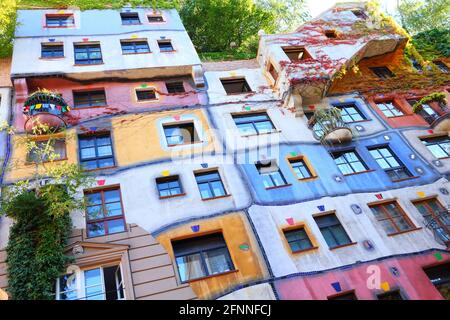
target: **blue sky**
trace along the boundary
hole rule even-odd
[[[350,2],[348,1],[347,1],[325,0],[307,0],[311,15],[314,17],[321,13],[332,6],[337,2]],[[382,7],[387,13],[394,14],[395,9],[397,0],[380,0]]]

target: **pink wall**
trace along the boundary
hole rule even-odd
[[[435,252],[428,252],[420,255],[408,256],[388,259],[381,261],[376,261],[355,265],[348,269],[344,270],[335,270],[315,275],[305,276],[280,280],[275,283],[280,299],[291,300],[326,300],[328,296],[334,295],[338,293],[331,284],[336,282],[340,283],[343,292],[345,291],[354,290],[357,297],[361,300],[369,300],[376,299],[376,294],[384,293],[383,289],[369,289],[367,286],[367,280],[370,275],[367,271],[368,266],[374,265],[379,267],[381,271],[381,282],[388,282],[391,290],[400,289],[403,295],[407,299],[416,300],[420,299],[425,300],[442,300],[442,297],[437,289],[433,285],[423,271],[423,268],[450,262],[450,253],[441,253],[443,259],[439,261],[434,257]],[[400,272],[398,277],[391,274],[388,267],[396,267]]]
[[[93,84],[82,84],[64,79],[52,78],[41,78],[39,79],[26,79],[26,85],[16,80],[17,91],[26,98],[30,94],[39,89],[48,89],[60,93],[71,108],[71,111],[65,115],[65,119],[68,124],[73,124],[96,117],[114,114],[145,111],[162,107],[191,106],[206,103],[206,93],[196,91],[196,90],[187,79],[183,80],[186,93],[176,94],[168,94],[164,81],[138,82],[96,82]],[[91,90],[92,89],[104,89],[106,94],[107,107],[96,107],[76,109],[72,108],[73,104],[73,91]],[[142,84],[147,84],[148,87],[154,87],[159,95],[159,100],[150,102],[137,102],[135,96],[135,88],[140,88]],[[22,130],[26,119],[22,112],[24,99],[18,99],[16,107],[14,111],[14,125],[17,129]]]

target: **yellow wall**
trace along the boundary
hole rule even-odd
[[[116,165],[120,167],[132,165],[142,162],[148,162],[154,160],[176,156],[195,154],[217,150],[219,145],[212,134],[206,117],[202,110],[183,110],[179,111],[170,111],[147,114],[131,115],[126,115],[113,118],[111,125],[112,129],[111,134]],[[195,144],[190,147],[184,148],[175,147],[165,150],[160,141],[166,138],[160,134],[158,121],[162,118],[177,116],[175,115],[181,115],[192,116],[197,118],[202,127],[203,131],[206,131],[206,144]],[[28,178],[35,174],[35,164],[26,164],[27,152],[24,142],[24,135],[13,135],[12,146],[12,153],[5,179],[9,182]],[[78,141],[75,128],[70,128],[64,133],[66,137],[66,143],[67,161],[74,163],[78,163]],[[174,154],[172,150],[181,150]],[[46,166],[50,166],[55,164],[47,163]]]
[[[247,282],[264,278],[268,276],[266,269],[263,263],[263,259],[260,255],[259,248],[254,238],[250,227],[245,217],[242,213],[234,213],[228,215],[210,219],[192,222],[180,227],[168,231],[162,234],[157,237],[158,242],[162,244],[169,253],[175,262],[171,241],[195,236],[200,236],[217,231],[222,231],[225,240],[234,266],[237,271],[221,275],[217,275],[207,278],[190,281],[190,284],[196,295],[201,299],[207,299],[212,298],[239,284],[243,284]],[[247,251],[243,251],[238,247],[243,244],[249,244],[251,248]],[[191,228],[192,225],[200,225],[200,232],[194,233]]]

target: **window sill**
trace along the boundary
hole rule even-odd
[[[122,55],[138,55],[147,54],[151,54],[152,52],[150,51],[148,52],[143,52],[127,53],[122,53]]]
[[[256,94],[256,92],[254,91],[250,91],[246,92],[242,92],[230,93],[226,93],[227,96],[237,96],[241,95]]]
[[[290,252],[293,254],[299,254],[308,252],[317,250],[320,247],[315,246],[307,249],[292,251]]]
[[[259,136],[268,135],[277,133],[281,133],[283,131],[281,130],[273,130],[273,131],[265,133],[257,134],[241,135],[242,138],[249,138]]]
[[[173,147],[179,147],[183,146],[194,145],[202,144],[205,142],[203,141],[199,141],[197,142],[192,143],[176,144],[170,144],[170,145],[168,144],[167,146],[172,148]]]
[[[105,234],[101,235],[93,236],[89,236],[86,232],[86,239],[93,239],[103,237],[105,237],[118,234],[124,233],[128,233],[128,227],[126,227],[126,230],[118,232]]]
[[[93,169],[83,170],[81,171],[88,172],[94,172],[104,170],[111,169],[115,169],[119,167],[117,166],[109,166],[111,167],[106,167]]]
[[[445,157],[437,158],[437,160],[445,160],[450,159],[450,156]]]
[[[367,122],[373,121],[370,119],[365,119],[363,120],[354,121],[350,122],[346,122],[346,124],[355,124]]]
[[[130,26],[143,25],[143,23],[139,22],[141,23],[131,23],[123,24],[122,22],[122,26]]]
[[[231,197],[231,194],[226,194],[228,195],[221,196],[210,198],[202,199],[202,201],[209,201],[219,199],[230,197]]]
[[[86,67],[89,66],[93,66],[104,65],[104,62],[100,62],[102,63],[88,64],[76,64],[76,63],[72,66],[78,67],[82,67],[82,66]]]
[[[412,176],[414,177],[410,177],[397,180],[392,180],[393,183],[401,182],[409,180],[417,179],[420,177],[418,176]]]
[[[236,273],[240,271],[237,269],[234,270],[232,270],[221,273],[210,275],[203,277],[190,280],[188,280],[181,283],[190,283],[204,280],[212,278],[221,276]]]
[[[319,177],[317,176],[312,176],[308,178],[298,178],[297,180],[300,182],[307,182],[315,180]]]
[[[175,53],[178,51],[176,50],[161,51],[160,49],[160,53]]]
[[[329,249],[330,251],[346,247],[352,246],[357,244],[357,242],[353,242],[351,243],[342,245],[330,248]]]
[[[391,237],[404,234],[407,233],[408,233],[420,230],[423,228],[421,227],[417,227],[412,229],[399,232],[393,233],[386,235],[389,237]]]
[[[285,184],[285,185],[270,187],[264,189],[268,190],[278,189],[282,188],[292,186],[292,184]]]
[[[351,176],[361,174],[368,173],[376,171],[372,169],[368,170],[364,170],[366,171],[357,172],[348,174],[343,174],[344,177],[349,176]]]
[[[40,60],[48,61],[57,60],[63,59],[67,58],[64,56],[60,56],[62,57],[39,57]]]
[[[55,162],[59,162],[66,161],[69,159],[66,157],[65,158],[52,160],[44,161],[42,163],[38,163],[26,161],[25,164],[26,166],[30,166],[34,165],[33,166],[41,164],[50,164]]]
[[[44,26],[44,28],[49,29],[69,29],[77,27],[75,25],[71,25],[69,26]]]
[[[159,199],[162,200],[173,198],[175,198],[179,197],[186,196],[186,193],[182,193],[180,194],[168,196],[160,196]]]

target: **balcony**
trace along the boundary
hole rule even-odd
[[[309,121],[308,124],[309,128],[313,130],[313,136],[323,144],[329,145],[340,144],[345,143],[351,141],[353,137],[353,133],[351,129],[348,125],[342,118],[341,111],[337,108],[331,108],[329,109],[317,110]]]
[[[23,112],[27,119],[25,123],[25,131],[28,133],[32,133],[36,134],[36,128],[41,127],[43,131],[46,129],[56,131],[67,126],[62,116],[71,109],[60,95],[46,90],[40,90],[30,95],[24,103]]]
[[[441,105],[440,104],[440,108],[439,113],[435,112],[430,114],[422,110],[419,113],[424,119],[426,121],[429,123],[431,128],[437,132],[449,132],[450,130],[450,110],[447,106]]]

